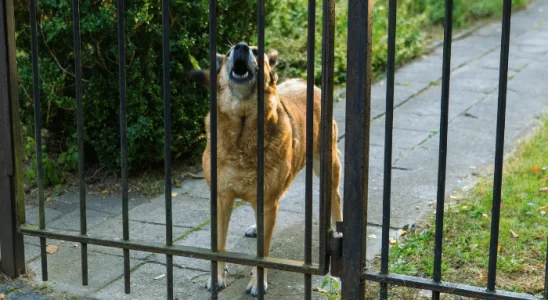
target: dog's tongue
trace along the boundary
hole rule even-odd
[[[243,75],[248,71],[247,68],[247,64],[242,60],[237,60],[234,65],[234,69],[233,70],[235,74],[239,75]]]

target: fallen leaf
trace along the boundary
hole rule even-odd
[[[478,247],[478,244],[471,244],[471,245],[467,247],[470,249],[474,249]]]
[[[110,192],[108,190],[104,190],[103,192],[102,190],[102,194],[106,194]]]
[[[166,274],[162,274],[154,278],[154,280],[157,280],[162,278],[166,276]]]
[[[497,248],[497,252],[500,253],[501,246],[500,243],[498,243]]]
[[[396,244],[397,242],[394,238],[390,237],[389,239],[389,243],[392,244]]]
[[[73,247],[78,248],[79,246],[76,242],[75,244],[74,242]]]
[[[474,280],[481,281],[485,281],[487,280],[487,276],[482,273],[482,272],[478,270],[478,272],[477,270],[478,276],[474,278]]]
[[[548,187],[543,187],[539,189],[539,192],[548,192]]]
[[[485,213],[483,213],[482,216],[487,219],[490,217]]]
[[[312,290],[316,292],[324,293],[328,293],[328,291],[323,289],[319,287],[314,287]]]
[[[544,211],[548,211],[548,205],[545,206],[537,208],[538,211],[540,212]]]
[[[371,233],[368,237],[372,239],[376,239],[378,237],[376,235],[372,234]]]
[[[519,235],[512,230],[510,230],[510,232],[513,238],[517,238]]]
[[[539,174],[541,170],[538,166],[534,166],[531,168],[531,172],[533,172],[535,174]]]
[[[464,210],[465,210],[469,207],[466,205],[464,205],[460,207]]]
[[[46,200],[46,202],[50,202],[52,199],[52,197],[47,197]]]
[[[46,252],[49,254],[55,254],[58,250],[58,246],[56,245],[47,245],[46,248]]]
[[[174,197],[178,196],[177,195],[177,193],[176,192],[172,192],[171,196]]]
[[[398,234],[400,235],[398,236],[403,236],[407,234],[407,231],[405,230],[400,230]]]

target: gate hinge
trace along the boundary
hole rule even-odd
[[[343,224],[341,220],[336,223],[336,233],[332,232],[329,243],[329,252],[331,264],[331,276],[340,277],[342,272],[342,246],[343,238],[342,234],[343,228]]]

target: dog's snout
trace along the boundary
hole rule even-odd
[[[249,46],[244,42],[240,42],[235,46],[234,50],[238,51],[247,52],[249,51]]]
[[[247,60],[247,58],[249,54],[249,47],[245,42],[241,42],[234,46],[234,52],[233,50],[234,56],[234,58],[237,60]]]

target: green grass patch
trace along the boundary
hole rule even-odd
[[[543,124],[533,137],[520,145],[513,156],[506,161],[504,167],[499,242],[499,254],[497,264],[497,286],[501,289],[538,295],[543,291],[547,241],[548,215],[548,193],[544,188],[548,187],[548,119],[544,119]],[[444,281],[456,282],[479,286],[486,286],[491,220],[491,209],[493,193],[493,180],[490,176],[479,181],[476,186],[461,199],[446,206],[444,222],[444,242],[442,272]],[[430,217],[414,231],[408,234],[390,250],[390,272],[431,278],[433,270],[433,258],[435,223],[435,217]]]

